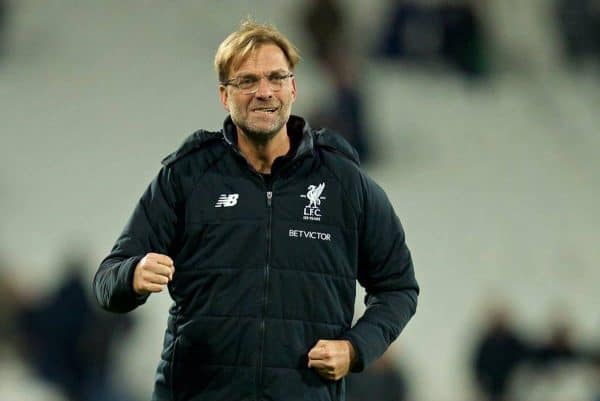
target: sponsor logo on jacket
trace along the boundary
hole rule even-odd
[[[300,238],[310,239],[314,240],[331,241],[331,234],[327,233],[312,231],[307,231],[295,229],[289,229],[289,237]]]
[[[236,205],[239,197],[239,194],[235,193],[233,194],[221,194],[218,199],[214,207],[216,208],[225,207],[231,207]]]

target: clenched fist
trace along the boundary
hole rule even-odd
[[[172,280],[175,270],[173,260],[168,256],[155,253],[148,253],[136,265],[133,277],[133,290],[139,295],[143,295],[151,293],[161,292],[168,283]]]
[[[314,368],[321,377],[331,380],[338,380],[345,376],[349,371],[356,358],[354,349],[351,343],[347,340],[319,340],[313,348],[308,352],[308,368]]]

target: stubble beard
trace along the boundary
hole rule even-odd
[[[262,128],[250,122],[249,119],[238,118],[240,113],[230,113],[233,122],[244,134],[251,142],[259,146],[265,145],[268,143],[278,134],[288,121],[290,113],[289,109],[289,105],[281,105],[280,109],[277,112],[277,117],[270,128]]]

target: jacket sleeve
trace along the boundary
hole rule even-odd
[[[135,208],[133,213],[109,254],[101,263],[94,277],[93,283],[94,293],[98,302],[103,309],[113,312],[122,313],[130,311],[147,301],[148,295],[137,295],[133,289],[133,275],[136,265],[147,253],[151,252],[169,255],[174,243],[178,221],[177,204],[177,185],[172,167],[163,167],[144,193]]]
[[[415,276],[410,252],[405,241],[405,235],[400,222],[383,190],[368,177],[363,176],[364,192],[362,221],[360,231],[358,262],[358,281],[366,290],[365,302],[366,308],[365,313],[343,337],[353,344],[358,358],[352,368],[352,372],[359,372],[384,353],[387,348],[397,337],[415,312],[419,290]]]

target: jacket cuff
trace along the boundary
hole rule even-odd
[[[347,331],[341,338],[342,340],[346,340],[350,342],[353,347],[355,352],[356,358],[354,362],[350,368],[350,371],[354,373],[362,372],[365,367],[365,355],[363,343],[356,334],[351,331]]]
[[[124,262],[126,267],[124,270],[126,275],[125,283],[126,289],[127,287],[128,298],[135,300],[135,305],[138,306],[146,302],[150,294],[144,294],[140,295],[135,292],[133,286],[133,278],[135,271],[136,266],[143,257],[141,256],[136,256],[130,258]]]

